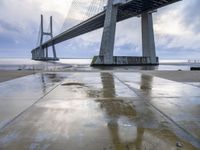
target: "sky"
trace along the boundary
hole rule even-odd
[[[48,27],[49,16],[53,15],[53,25],[54,35],[57,35],[60,31],[71,4],[71,0],[0,0],[0,58],[31,58],[31,50],[36,46],[40,22],[40,14],[44,14],[45,23],[45,27]],[[161,59],[200,59],[200,0],[183,0],[179,2],[160,9],[153,14],[154,24],[155,40],[157,56]],[[117,24],[114,54],[122,56],[141,56],[142,51],[141,36],[141,18],[135,17],[121,22]],[[99,51],[102,33],[102,29],[100,29],[69,40],[57,45],[56,48],[58,57],[67,58],[91,58],[95,55],[98,55]],[[82,0],[81,7],[85,7],[88,0]],[[75,17],[78,17],[77,13]]]

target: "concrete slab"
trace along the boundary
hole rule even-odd
[[[199,115],[200,117],[200,96],[199,87],[191,86],[184,83],[176,82],[168,80],[155,77],[142,74],[137,74],[136,77],[138,80],[132,77],[136,73],[116,73],[115,75],[126,85],[131,89],[135,91],[141,97],[147,101],[152,106],[170,120],[177,126],[183,130],[192,137],[196,142],[198,146],[200,142],[200,123],[199,125],[200,120]]]
[[[115,75],[126,84],[140,93],[141,93],[148,97],[189,97],[194,96],[199,97],[200,95],[199,88],[197,87],[191,86],[187,84],[182,83],[164,79],[156,77],[138,73],[116,73]]]
[[[159,65],[159,59],[158,57],[152,58],[150,56],[148,57],[140,57],[124,56],[112,56],[111,54],[112,60],[112,62],[108,63],[106,63],[106,58],[103,56],[94,56],[92,61],[91,66],[116,66],[114,67],[119,66],[155,66]],[[151,61],[153,60],[154,62]]]
[[[65,77],[61,74],[58,75],[49,73],[46,73],[42,74],[37,74],[24,77],[9,81],[1,83],[0,84],[0,128],[4,126],[17,116],[22,112],[32,105],[58,85]]]
[[[57,77],[63,78],[57,82],[55,88],[21,114],[15,118],[12,122],[2,129],[0,129],[0,149],[12,150],[13,149],[64,149],[75,150],[79,149],[92,150],[137,150],[141,149],[152,150],[175,150],[179,149],[188,150],[196,150],[200,148],[199,141],[200,141],[199,132],[199,107],[198,92],[194,92],[199,89],[193,86],[156,78],[155,79],[145,78],[145,87],[138,85],[142,84],[141,79],[143,75],[139,73],[113,73],[109,72],[97,73],[87,73],[52,73]],[[173,84],[175,90],[172,89],[170,96],[170,89],[166,88]],[[195,91],[190,93],[190,98],[187,92],[181,92],[185,90]],[[177,143],[181,143],[182,148],[177,147]],[[167,90],[160,90],[158,95],[158,88]],[[164,92],[168,90],[168,97]],[[181,93],[175,96],[174,92]],[[180,89],[180,84],[185,88]],[[191,120],[192,125],[188,126]],[[133,84],[138,86],[131,86]]]

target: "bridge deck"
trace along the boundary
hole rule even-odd
[[[118,14],[117,19],[118,22],[129,18],[137,16],[143,13],[148,11],[152,11],[170,4],[173,3],[180,1],[181,0],[132,0],[124,4],[119,6]],[[51,46],[54,44],[57,44],[75,37],[92,31],[100,28],[103,27],[104,23],[105,15],[105,11],[102,12],[77,25],[56,36],[52,39],[46,42],[42,45],[43,48]],[[38,47],[33,50],[39,49],[39,47]]]

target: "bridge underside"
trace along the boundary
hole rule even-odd
[[[143,40],[143,57],[150,57],[152,64],[156,63],[157,64],[158,64],[157,60],[158,60],[155,54],[155,46],[154,42],[153,31],[152,12],[157,9],[178,1],[181,1],[179,0],[130,0],[125,3],[126,4],[113,5],[109,7],[109,4],[107,7],[106,11],[104,11],[75,26],[56,36],[50,40],[44,43],[40,46],[31,51],[33,52],[31,53],[36,53],[36,51],[40,51],[46,48],[47,47],[52,46],[75,37],[92,31],[100,28],[104,27],[104,33],[105,31],[106,30],[112,32],[110,33],[106,33],[106,35],[103,34],[104,38],[102,38],[102,42],[107,36],[113,40],[113,39],[115,35],[115,30],[116,22],[117,22],[133,17],[140,16],[141,14],[142,20],[142,26],[143,32],[142,30],[143,37],[142,42]],[[113,55],[112,57],[113,51],[114,42],[115,41],[111,41],[111,45],[108,44],[107,47],[109,49],[100,50],[100,56],[106,57],[105,53],[110,52],[111,55],[110,55],[108,59],[112,59],[111,60],[108,64],[112,64]],[[108,13],[107,9],[113,9],[113,10],[112,14]],[[105,44],[101,43],[101,48],[104,47],[105,49]],[[108,21],[106,24],[106,20],[108,20],[113,20],[109,23]],[[108,0],[108,5],[109,3],[112,0]],[[109,29],[105,29],[110,25]],[[111,18],[111,19],[108,16],[109,14]],[[101,53],[103,52],[101,51],[107,51],[105,52]],[[106,19],[106,17],[108,17],[108,19]],[[107,62],[103,63],[107,64]]]

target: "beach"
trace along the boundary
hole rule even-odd
[[[174,62],[172,63],[162,62],[161,65],[153,67],[147,66],[148,67],[142,66],[135,66],[101,67],[90,67],[90,65],[91,59],[63,59],[58,62],[39,62],[28,59],[18,59],[14,60],[8,59],[9,60],[5,59],[4,60],[0,60],[0,82],[6,81],[32,74],[40,72],[101,72],[105,71],[112,72],[139,72],[143,74],[154,76],[174,81],[183,82],[200,82],[200,71],[190,71],[190,66],[196,65],[194,64],[186,63],[186,61],[181,61],[176,63]],[[11,65],[8,64],[11,62]]]
[[[183,82],[200,82],[200,71],[174,71],[164,70],[160,71],[156,70],[152,71],[147,71],[148,70],[144,71],[138,71],[144,74],[158,77],[174,81]]]
[[[180,82],[200,82],[200,71],[180,71],[170,70],[172,71],[166,70],[140,70],[136,71],[132,71],[135,72],[140,72],[140,73],[152,76],[160,77],[161,78],[170,80]],[[2,82],[14,79],[25,76],[41,72],[43,71],[37,70],[0,70],[0,82]],[[118,70],[116,71],[109,71],[112,72],[121,72]],[[77,72],[79,72],[79,70],[74,71]],[[95,72],[93,71],[88,71],[89,72]],[[71,69],[70,72],[73,72]],[[65,71],[63,72],[67,72],[69,71]],[[121,71],[124,72],[124,70]],[[86,71],[84,71],[84,72],[88,72]],[[109,72],[108,69],[107,71]],[[61,72],[60,70],[59,72]]]
[[[200,94],[199,90],[200,86],[200,71],[188,71],[189,66],[173,65],[169,64],[153,68],[145,67],[122,66],[122,67],[100,67],[95,68],[86,63],[82,64],[78,60],[78,63],[72,63],[62,64],[49,62],[32,67],[30,63],[28,67],[23,64],[25,69],[21,70],[18,69],[19,65],[12,70],[6,69],[0,71],[0,149],[40,149],[59,149],[63,150],[67,149],[74,150],[80,149],[87,150],[103,150],[116,149],[123,150],[148,149],[167,150],[171,149],[192,150],[198,150],[200,147],[200,127],[199,123],[200,107]]]
[[[31,70],[27,71],[29,70],[19,70],[21,71],[17,70],[0,70],[0,82],[3,82],[11,80],[22,77],[36,73],[35,71]]]

